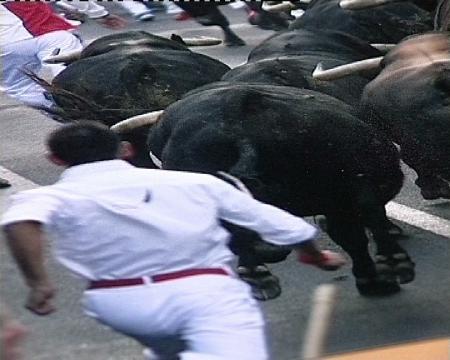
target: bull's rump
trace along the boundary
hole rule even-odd
[[[351,115],[352,109],[338,100],[316,92],[294,88],[251,84],[232,84],[222,83],[209,86],[202,90],[197,90],[171,106],[166,110],[160,123],[152,129],[149,139],[150,148],[160,156],[168,168],[212,172],[219,170],[229,171],[256,184],[254,190],[264,199],[286,208],[299,206],[297,200],[302,199],[302,212],[315,212],[317,207],[330,206],[346,199],[351,194],[355,178],[363,174],[377,184],[389,184],[383,201],[395,195],[401,186],[402,178],[396,149],[366,124]]]

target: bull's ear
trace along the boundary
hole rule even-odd
[[[449,95],[450,97],[450,68],[445,68],[441,70],[440,70],[434,82],[434,86],[439,90]]]
[[[182,38],[182,37],[176,34],[171,34],[171,35],[170,39],[183,45],[187,45],[186,44]]]

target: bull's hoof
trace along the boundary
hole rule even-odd
[[[376,255],[376,269],[377,273],[380,277],[385,279],[389,281],[393,281],[393,278],[401,284],[409,283],[413,281],[415,277],[415,264],[406,253],[396,253],[388,256],[382,255]]]
[[[389,220],[387,220],[386,223],[388,233],[390,236],[399,237],[404,235],[403,229],[399,226],[395,224]]]
[[[393,254],[392,256],[394,263],[394,272],[396,275],[399,283],[402,284],[408,283],[413,281],[415,277],[415,264],[410,258],[407,254],[403,253]]]
[[[264,265],[257,265],[259,266],[252,267],[238,266],[237,272],[240,278],[251,286],[252,294],[254,298],[260,301],[264,301],[273,299],[278,297],[281,293],[281,287],[278,278],[272,274],[268,268]]]
[[[363,296],[371,297],[382,296],[386,296],[394,294],[400,291],[400,285],[395,281],[388,281],[378,276],[373,277],[363,278],[356,278],[356,286],[359,292]]]

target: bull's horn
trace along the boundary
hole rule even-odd
[[[406,0],[342,0],[339,2],[339,6],[344,9],[351,10],[355,10],[362,9],[370,7],[374,7],[382,5],[389,3],[404,1]]]
[[[42,61],[49,64],[54,64],[63,63],[68,64],[80,59],[81,54],[83,50],[76,50],[74,51],[68,52],[61,54],[48,56]]]
[[[109,128],[118,133],[130,131],[141,126],[150,125],[154,124],[159,121],[159,117],[165,110],[161,110],[134,116],[119,122]]]
[[[296,7],[295,5],[289,1],[283,1],[283,2],[276,4],[272,5],[265,2],[263,2],[262,9],[263,10],[269,12],[280,12],[289,11],[297,8]],[[307,1],[308,3],[311,1]],[[304,2],[306,1],[301,1]]]
[[[373,69],[378,68],[383,58],[384,57],[378,57],[355,62],[348,64],[342,65],[328,70],[324,70],[321,63],[318,64],[312,74],[313,78],[317,80],[332,80],[344,77],[365,70]]]
[[[189,38],[182,38],[183,42],[188,46],[210,46],[217,45],[222,43],[222,39],[212,37],[200,36],[201,37]]]
[[[393,49],[397,44],[391,44],[385,43],[387,44],[381,43],[373,43],[375,44],[371,44],[371,46],[382,52],[387,52]]]

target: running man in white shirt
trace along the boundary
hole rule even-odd
[[[31,79],[23,70],[38,74],[44,66],[49,72],[52,78],[65,68],[61,65],[43,65],[43,60],[57,50],[61,54],[81,49],[82,45],[79,38],[73,34],[74,26],[53,11],[52,7],[47,2],[41,1],[26,2],[18,1],[3,1],[0,5],[0,62],[2,66],[1,86],[7,94],[28,105],[42,108],[51,107],[52,102],[45,97],[43,88]],[[125,21],[121,18],[110,13],[102,6],[93,1],[70,1],[70,6],[80,12],[97,21],[100,25],[114,29],[124,28]]]
[[[236,276],[230,266],[233,256],[227,245],[231,235],[221,226],[221,219],[256,231],[266,240],[274,244],[291,246],[297,250],[300,260],[326,270],[335,270],[345,262],[337,253],[318,250],[313,240],[317,234],[317,229],[303,220],[277,208],[260,202],[211,175],[137,168],[117,158],[119,152],[126,153],[126,144],[121,147],[117,135],[102,125],[91,122],[66,125],[54,131],[48,138],[49,159],[66,168],[59,181],[52,185],[22,192],[14,196],[1,222],[7,236],[7,242],[30,288],[26,307],[36,314],[45,315],[55,311],[52,301],[55,291],[44,265],[44,250],[48,233],[53,236],[56,258],[71,271],[86,282],[83,303],[86,314],[151,348],[157,347],[161,337],[180,336],[187,344],[187,350],[180,354],[181,359],[263,360],[268,358],[264,333],[264,322],[259,308],[251,294],[250,287]]]

